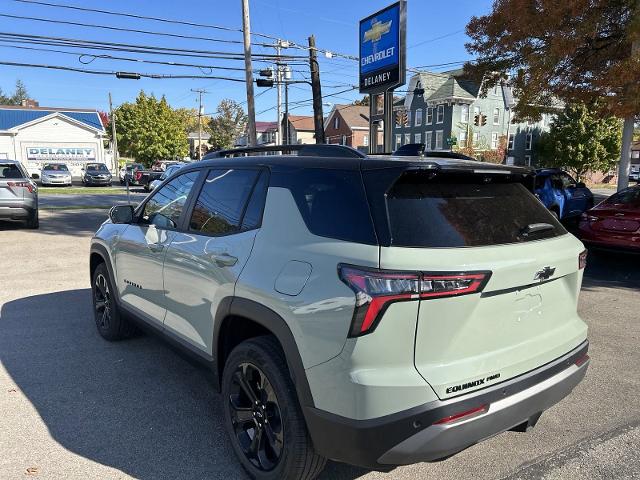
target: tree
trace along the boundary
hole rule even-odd
[[[100,118],[102,124],[105,129],[106,129],[109,124],[110,126],[110,117],[108,113],[107,112],[98,110],[98,114]]]
[[[620,120],[614,117],[600,118],[598,114],[600,109],[596,106],[590,107],[584,104],[574,104],[566,107],[550,125],[550,131],[542,134],[538,146],[538,150],[542,164],[546,166],[566,168],[573,172],[578,179],[582,179],[587,172],[592,171],[606,172],[614,168],[618,159],[621,146],[621,125]]]
[[[511,75],[510,82],[518,99],[514,111],[516,119],[539,119],[541,113],[558,99],[566,103],[582,103],[591,104],[598,99],[605,99],[598,106],[600,115],[626,117],[640,112],[640,57],[632,54],[632,42],[640,39],[640,3],[636,0],[574,0],[568,1],[546,0],[529,1],[521,0],[495,0],[491,14],[471,18],[466,30],[472,41],[466,45],[469,52],[478,56],[477,60],[464,66],[466,73],[477,80],[482,80],[484,92]]]
[[[366,95],[361,99],[353,101],[352,105],[365,106],[369,106],[370,104],[370,99],[369,95]]]
[[[11,95],[5,95],[0,88],[0,105],[20,105],[23,100],[29,99],[29,95],[25,86],[23,82],[19,78],[15,85],[15,92]]]
[[[131,156],[149,166],[156,160],[181,158],[187,155],[189,150],[187,136],[182,123],[182,117],[170,107],[164,96],[158,101],[154,95],[147,96],[144,91],[140,91],[134,103],[125,103],[119,106],[116,110],[118,144],[120,152],[126,156]]]
[[[229,99],[223,99],[217,107],[216,114],[209,122],[209,128],[211,135],[210,144],[216,149],[224,149],[233,147],[235,140],[245,132],[247,121],[247,117],[241,105],[233,100]]]

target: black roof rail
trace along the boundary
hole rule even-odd
[[[348,146],[332,144],[297,144],[295,145],[274,145],[250,147],[243,147],[217,151],[209,153],[203,157],[203,160],[218,158],[225,158],[239,156],[249,156],[253,154],[271,152],[279,152],[282,154],[288,154],[294,152],[299,156],[330,157],[355,158],[365,158],[366,155]]]
[[[420,156],[436,158],[442,158],[466,160],[478,160],[474,158],[460,153],[449,151],[443,151],[439,150],[435,151],[426,151],[426,147],[424,143],[409,143],[411,144],[406,144],[400,147],[395,151],[393,153],[394,156]]]

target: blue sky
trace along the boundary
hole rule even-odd
[[[223,97],[245,102],[246,96],[244,84],[212,79],[120,80],[112,76],[96,76],[77,73],[0,65],[0,88],[11,93],[18,78],[25,83],[32,97],[45,106],[108,109],[108,92],[113,94],[114,105],[134,99],[140,89],[165,97],[175,107],[197,107],[197,97],[189,89],[204,88],[209,92],[204,98],[205,112],[211,113]],[[370,0],[366,1],[328,0],[321,2],[302,0],[250,0],[252,31],[271,35],[306,45],[309,34],[315,34],[318,47],[348,55],[357,55],[358,20],[390,4],[391,0]],[[465,60],[469,58],[463,44],[468,40],[463,30],[470,17],[490,12],[491,0],[460,0],[455,3],[439,0],[408,0],[407,65],[413,67]],[[113,0],[109,2],[93,0],[45,0],[49,2],[239,28],[241,24],[241,0],[192,0],[188,1],[146,0]],[[242,52],[242,45],[210,42],[202,40],[170,38],[137,33],[110,31],[87,26],[61,25],[30,20],[0,17],[0,32],[202,50]],[[0,0],[0,14],[5,14],[146,30],[221,39],[242,40],[241,33],[162,23],[16,2],[12,0]],[[76,55],[16,49],[8,46],[14,43],[0,41],[0,61],[68,66],[111,71],[133,71],[164,74],[205,75],[198,68],[145,64],[97,58],[84,67]],[[338,92],[357,84],[357,62],[340,58],[327,59],[321,56],[321,77],[324,95]],[[118,52],[105,52],[119,56],[233,67],[243,67],[243,62],[177,57],[164,57]],[[256,109],[258,120],[275,120],[275,88],[268,91],[256,88]],[[290,104],[311,98],[310,88],[305,84],[290,87]],[[324,100],[331,103],[346,103],[361,96],[354,90]],[[297,65],[292,67],[296,80],[307,76],[308,66]],[[244,79],[242,71],[216,71],[220,75]],[[291,114],[311,114],[311,106],[291,108]],[[35,48],[52,48],[80,52],[89,50],[31,45]],[[307,51],[290,49],[287,53],[307,56]],[[273,52],[273,49],[254,48],[254,53]],[[253,42],[272,42],[254,36]],[[254,69],[266,64],[254,63]]]

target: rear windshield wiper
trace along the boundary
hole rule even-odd
[[[530,234],[542,232],[550,230],[554,230],[556,228],[552,224],[546,223],[532,223],[521,229],[520,233],[525,236],[532,235]]]

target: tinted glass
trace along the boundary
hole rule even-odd
[[[26,178],[22,172],[16,164],[4,164],[0,163],[0,179],[17,179]]]
[[[631,205],[640,207],[640,188],[636,187],[632,187],[621,191],[609,197],[605,202],[606,204],[615,205],[613,204],[624,205]]]
[[[87,171],[96,171],[107,172],[108,170],[104,164],[88,164],[86,168]]]
[[[292,172],[272,173],[271,185],[288,188],[292,194],[309,231],[315,235],[359,243],[377,244],[360,172],[324,169],[301,169]]]
[[[251,230],[260,227],[261,224],[264,207],[267,190],[268,175],[263,171],[255,186],[248,204],[243,218],[242,227],[243,231]]]
[[[189,226],[190,230],[217,236],[227,235],[239,231],[243,212],[259,172],[255,170],[216,169],[210,171],[204,183],[193,210]]]
[[[66,164],[45,164],[42,169],[44,170],[57,171],[68,171]]]
[[[153,195],[145,205],[143,213],[140,222],[144,224],[152,224],[161,228],[177,228],[180,216],[185,204],[191,189],[199,174],[198,170],[181,175],[177,177],[157,191]]]
[[[392,245],[412,247],[449,247],[482,246],[530,241],[562,235],[566,232],[541,203],[521,183],[481,183],[471,177],[463,183],[451,183],[444,181],[430,181],[420,174],[408,174],[401,177],[387,194],[387,207]],[[527,234],[526,227],[535,223],[543,223],[551,225],[549,229]]]

